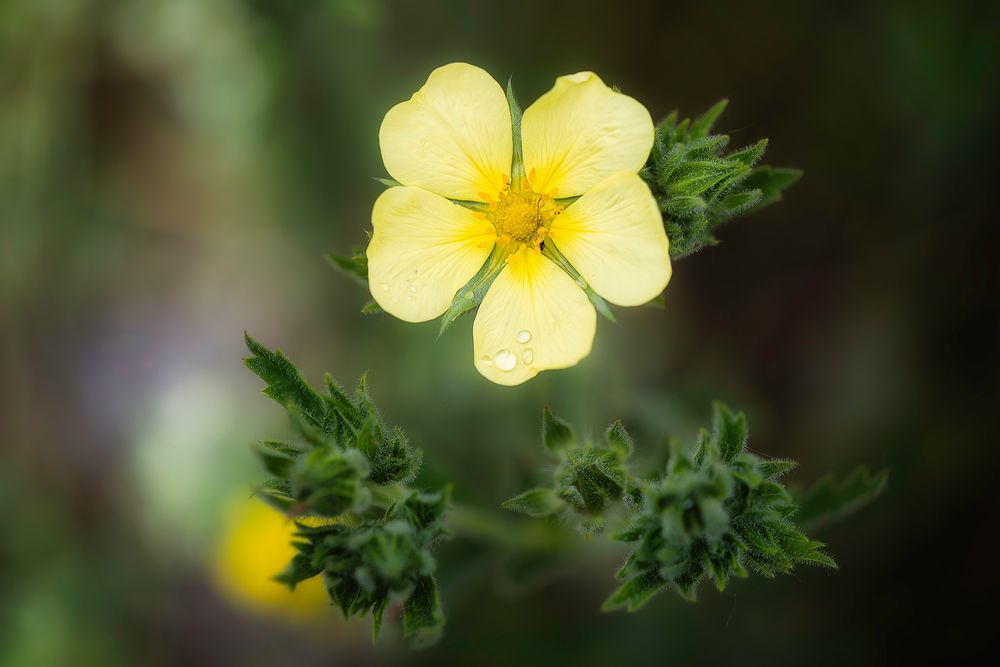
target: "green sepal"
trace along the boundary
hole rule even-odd
[[[544,244],[542,253],[550,259],[566,272],[577,284],[585,293],[597,312],[613,323],[618,323],[607,302],[599,295],[595,292],[572,265],[552,243]]]
[[[332,266],[366,288],[368,287],[368,264],[367,255],[365,249],[360,247],[353,247],[352,253],[349,257],[333,254],[335,253],[325,253],[324,256],[330,264]]]
[[[379,314],[385,311],[373,300],[370,300],[363,305],[360,311],[364,315],[368,315]]]
[[[462,288],[457,291],[448,309],[442,317],[438,335],[442,335],[454,321],[467,312],[479,306],[493,282],[505,266],[507,259],[511,253],[511,248],[495,245],[483,266]]]
[[[511,173],[512,184],[519,183],[521,179],[525,178],[525,170],[523,162],[523,156],[521,132],[522,114],[521,108],[517,101],[513,90],[511,77],[508,81],[506,89],[506,96],[511,117],[513,146],[512,156]]]

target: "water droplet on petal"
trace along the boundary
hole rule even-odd
[[[493,358],[489,355],[482,355],[480,361],[482,365],[488,367],[493,365]]]
[[[383,281],[380,285],[380,286],[383,291],[387,291],[389,290],[389,286],[388,283],[384,282]]]
[[[522,361],[526,364],[531,364],[533,360],[533,353],[531,349],[527,349],[522,352]]]
[[[409,288],[410,293],[412,294],[416,294],[417,292],[417,287],[414,285],[410,285]]]
[[[532,337],[530,332],[526,330],[520,330],[516,335],[516,339],[518,343],[526,343],[530,341]]]
[[[496,367],[502,371],[511,371],[516,366],[517,358],[515,354],[510,349],[502,349],[497,352],[494,358],[495,358]]]

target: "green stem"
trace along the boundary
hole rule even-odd
[[[561,527],[542,521],[533,521],[512,515],[508,516],[500,512],[487,510],[461,504],[452,504],[448,511],[446,522],[455,532],[458,538],[488,545],[508,553],[529,554],[565,552],[573,548],[574,536]],[[410,492],[408,488],[399,484],[385,485],[367,482],[366,486],[372,494],[372,506],[384,511]]]
[[[509,553],[551,553],[567,551],[573,548],[572,536],[565,530],[546,522],[525,520],[512,516],[508,518],[496,512],[486,511],[466,505],[455,504],[450,508],[447,517],[447,522],[459,538],[486,544]]]

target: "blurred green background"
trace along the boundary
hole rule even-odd
[[[972,607],[998,591],[987,548],[996,514],[989,490],[998,466],[995,420],[1000,365],[996,201],[998,68],[996,3],[921,3],[413,2],[349,0],[4,0],[0,13],[0,665],[10,665],[665,664],[884,664],[919,657],[972,655],[988,646],[991,621]],[[287,434],[288,424],[241,364],[243,330],[288,353],[316,381],[326,369],[347,384],[366,370],[384,413],[426,451],[425,485],[454,479],[459,500],[492,509],[544,469],[537,432],[544,403],[593,433],[621,416],[651,461],[667,432],[690,439],[717,397],[749,412],[754,450],[800,460],[797,482],[864,463],[893,468],[888,490],[876,504],[820,535],[842,566],[836,574],[808,568],[776,581],[749,580],[691,605],[665,594],[636,616],[599,614],[621,551],[602,548],[543,570],[458,540],[440,549],[447,632],[438,647],[411,655],[394,623],[372,649],[366,621],[346,623],[308,591],[290,600],[264,579],[283,544],[282,527],[255,513],[249,490],[260,477],[247,443]],[[329,269],[320,253],[362,243],[382,169],[376,133],[385,110],[417,90],[433,67],[459,59],[478,64],[502,81],[511,75],[525,107],[561,74],[590,69],[644,103],[656,119],[674,108],[695,115],[724,95],[732,104],[717,126],[739,145],[770,136],[769,164],[803,167],[807,175],[780,204],[721,231],[722,244],[676,264],[665,308],[618,309],[620,325],[601,322],[593,354],[575,369],[545,374],[516,390],[490,385],[471,366],[471,317],[436,341],[436,326],[359,315],[365,291]]]

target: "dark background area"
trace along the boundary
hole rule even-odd
[[[997,514],[991,491],[998,464],[995,419],[1000,365],[996,204],[999,10],[989,3],[384,2],[297,0],[7,0],[0,13],[0,665],[469,664],[880,664],[983,653],[996,629],[988,610],[998,589],[989,547]],[[652,461],[667,432],[689,441],[716,397],[748,412],[754,450],[800,460],[797,483],[864,464],[893,470],[879,501],[819,535],[842,566],[837,573],[805,568],[776,581],[749,580],[690,604],[665,594],[635,615],[599,613],[622,552],[600,545],[541,569],[458,539],[441,548],[441,575],[448,628],[439,646],[418,654],[404,649],[395,620],[372,649],[366,621],[346,624],[323,604],[293,603],[256,593],[263,575],[240,581],[226,560],[259,476],[247,444],[287,433],[288,425],[241,365],[243,329],[291,355],[314,381],[327,369],[346,384],[368,369],[376,401],[426,454],[425,485],[454,480],[456,499],[489,509],[525,486],[546,466],[538,445],[539,414],[544,403],[595,434],[617,416],[637,435],[639,454]],[[769,136],[767,163],[806,170],[783,202],[720,231],[721,244],[675,264],[665,308],[617,309],[619,325],[600,322],[593,355],[571,370],[547,373],[516,390],[490,385],[471,366],[471,317],[436,341],[436,327],[359,315],[365,291],[329,269],[320,253],[362,243],[382,169],[376,134],[384,112],[419,88],[432,68],[460,59],[513,82],[525,107],[563,74],[589,69],[647,105],[656,120],[674,108],[695,115],[724,95],[732,104],[717,125],[738,147]],[[266,561],[267,545],[236,551]]]

